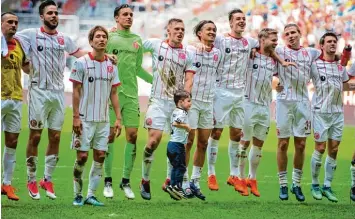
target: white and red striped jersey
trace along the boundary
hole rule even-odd
[[[70,77],[70,81],[74,83],[81,83],[82,85],[79,109],[80,118],[85,121],[90,122],[109,122],[109,109],[110,95],[112,87],[121,85],[120,84],[117,67],[106,57],[101,61],[94,60],[94,58],[90,53],[76,60],[72,69]]]
[[[272,84],[273,76],[277,74],[277,64],[273,58],[264,55],[256,52],[255,58],[249,60],[248,70],[246,77],[245,100],[247,101],[266,106],[269,106],[272,100]]]
[[[151,97],[167,100],[172,100],[175,91],[179,89],[184,89],[184,85],[185,73],[189,65],[192,65],[190,56],[187,50],[182,45],[179,47],[174,47],[170,46],[168,41],[164,41],[159,39],[149,39],[143,42],[143,46],[145,51],[149,51],[152,55],[153,79],[151,91]]]
[[[55,34],[49,34],[44,31],[43,27],[39,28],[33,28],[24,30],[16,33],[15,37],[19,40],[27,56],[32,61],[33,70],[30,75],[30,81],[29,86],[37,86],[42,89],[51,90],[64,90],[64,85],[63,81],[64,77],[64,69],[66,65],[66,57],[65,52],[73,54],[79,50],[70,37],[66,36],[62,33],[58,32]]]
[[[252,48],[258,47],[258,41],[252,38],[245,38],[243,37],[239,39],[235,38],[228,34],[223,35],[217,35],[215,42],[215,47],[219,49],[223,53],[223,58],[219,67],[218,72],[218,76],[216,82],[216,88],[222,88],[233,89],[244,90],[245,84],[245,76],[248,66],[248,62],[250,54]]]
[[[329,62],[324,60],[320,57],[312,63],[311,70],[311,76],[315,89],[314,94],[312,98],[312,109],[314,112],[327,113],[332,113],[343,112],[343,83],[349,80],[346,68],[340,65],[339,61]]]
[[[194,71],[195,73],[193,81],[193,85],[191,93],[192,95],[192,99],[204,102],[212,102],[214,98],[215,90],[215,84],[217,76],[217,70],[222,58],[220,50],[214,47],[213,47],[211,51],[200,51],[192,46],[188,46],[188,50],[192,60],[192,69],[187,69],[187,71]]]
[[[312,48],[304,48],[302,47],[298,50],[294,50],[285,46],[278,46],[275,51],[280,58],[286,61],[296,63],[298,67],[290,66],[285,68],[281,65],[278,65],[278,75],[280,83],[284,88],[283,92],[277,93],[277,100],[298,101],[309,101],[309,98],[307,86],[310,81],[310,77],[311,65],[313,61],[319,57],[321,53],[319,50]]]
[[[348,72],[348,73],[350,76],[354,76],[355,78],[355,59],[354,61]]]

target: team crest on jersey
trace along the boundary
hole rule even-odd
[[[185,60],[186,58],[186,54],[184,53],[179,53],[179,58]]]
[[[133,46],[135,49],[139,49],[140,46],[139,46],[138,42],[134,42],[133,45]]]
[[[243,46],[247,46],[248,45],[248,41],[244,38],[241,39]]]
[[[306,50],[302,50],[303,57],[304,56],[308,56],[308,54]]]
[[[60,45],[64,45],[64,37],[63,36],[59,36],[57,39],[57,40]]]
[[[320,137],[320,134],[317,132],[314,133],[314,137],[317,141]]]
[[[145,125],[151,126],[152,124],[152,119],[151,118],[147,118],[145,122],[147,124]]]
[[[339,63],[338,67],[338,71],[343,71],[343,65],[342,67]]]
[[[113,66],[107,66],[107,69],[108,73],[112,73],[113,71]]]
[[[218,55],[216,53],[213,58],[214,61],[218,61]]]

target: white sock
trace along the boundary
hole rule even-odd
[[[216,140],[210,137],[208,141],[207,151],[208,169],[208,176],[212,175],[216,175],[215,170],[215,164],[217,159],[218,149],[218,144],[219,140]]]
[[[238,160],[239,142],[234,141],[230,140],[228,149],[230,161],[230,176],[237,176],[239,175],[238,170],[239,158]]]
[[[52,174],[55,168],[58,161],[58,155],[48,155],[50,156],[45,156],[45,164],[44,177],[46,180],[47,181],[51,181]]]
[[[97,189],[101,180],[103,169],[103,163],[98,163],[100,162],[93,161],[90,172],[89,181],[88,191],[87,198],[94,196]]]
[[[190,187],[189,183],[189,179],[188,168],[186,168],[186,170],[184,174],[183,179],[182,188],[185,189]]]
[[[278,173],[280,187],[287,187],[288,183],[287,176],[287,171],[283,171]]]
[[[319,178],[320,169],[322,165],[322,154],[319,152],[315,150],[312,155],[311,162],[311,168],[312,180],[312,184],[316,184],[319,185],[319,181],[318,176]]]
[[[78,164],[77,159],[74,164],[74,169],[73,173],[74,177],[74,196],[81,195],[82,195],[82,191],[83,183],[82,181],[84,168],[85,168],[85,164],[83,165]]]
[[[146,147],[145,146],[143,154],[142,171],[142,177],[145,181],[149,181],[150,172],[151,168],[152,162],[154,159],[154,155],[152,150]]]
[[[29,183],[30,182],[35,182],[36,180],[36,170],[38,161],[38,157],[34,156],[31,156],[26,159],[27,173]]]
[[[337,164],[335,159],[331,158],[328,154],[325,161],[325,169],[324,186],[327,187],[331,187],[331,183],[333,179]]]
[[[170,179],[171,179],[171,172],[173,167],[172,166],[168,158],[167,159],[167,177],[165,178]]]
[[[262,156],[262,152],[261,147],[258,147],[253,145],[250,150],[249,153],[249,178],[252,179],[256,179],[257,166],[258,168],[260,161],[260,160]]]
[[[351,173],[351,179],[352,183],[351,181],[351,187],[355,187],[355,166],[351,165],[350,169]]]
[[[200,182],[201,175],[202,169],[202,167],[199,167],[194,165],[193,168],[191,179],[191,180],[197,188],[200,188],[199,182]]]
[[[292,176],[293,184],[296,186],[300,187],[302,185],[300,185],[303,172],[303,171],[299,169],[293,168]]]
[[[16,160],[16,149],[10,148],[6,146],[5,146],[4,150],[3,159],[3,169],[4,167],[3,176],[3,184],[6,185],[11,185],[11,182],[13,177],[13,173],[15,168]]]
[[[248,157],[246,151],[246,150],[243,145],[240,145],[239,150],[239,155],[238,153],[239,159],[239,176],[241,179],[245,179],[246,178],[245,173],[245,167],[246,161]]]

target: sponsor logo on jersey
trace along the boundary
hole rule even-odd
[[[258,69],[258,64],[254,64],[253,67],[253,69]]]
[[[194,66],[198,68],[202,67],[201,66],[201,63],[199,62],[195,62],[197,63],[193,63],[193,67]]]
[[[114,55],[117,55],[118,54],[118,50],[116,49],[115,49],[112,51]]]
[[[321,81],[325,81],[326,79],[326,77],[324,76],[322,76],[320,77]]]
[[[59,36],[57,39],[57,40],[60,45],[64,45],[64,37],[63,36]]]
[[[226,53],[230,53],[231,51],[231,49],[230,48],[226,48],[225,51]]]
[[[38,46],[37,49],[39,51],[43,51],[43,46]]]
[[[159,61],[163,61],[164,59],[164,58],[161,54],[158,58]]]

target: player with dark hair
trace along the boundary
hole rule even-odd
[[[152,76],[141,67],[143,58],[143,52],[142,41],[140,37],[130,31],[133,23],[133,12],[129,5],[124,4],[114,9],[114,18],[117,25],[115,31],[109,33],[107,52],[116,56],[119,61],[117,65],[120,81],[121,79],[122,84],[118,89],[118,94],[122,116],[122,122],[125,127],[126,139],[127,142],[125,146],[123,174],[120,187],[124,192],[125,196],[129,199],[134,199],[135,197],[130,185],[130,178],[136,156],[137,145],[136,147],[138,129],[140,121],[140,111],[138,93],[138,87],[137,76],[149,83],[152,83]],[[105,165],[105,179],[104,196],[111,199],[114,195],[112,187],[112,166],[114,151],[114,144],[113,119],[111,120],[111,133],[109,139],[109,148],[106,154]],[[110,114],[112,118],[115,116],[113,111],[110,106]]]

